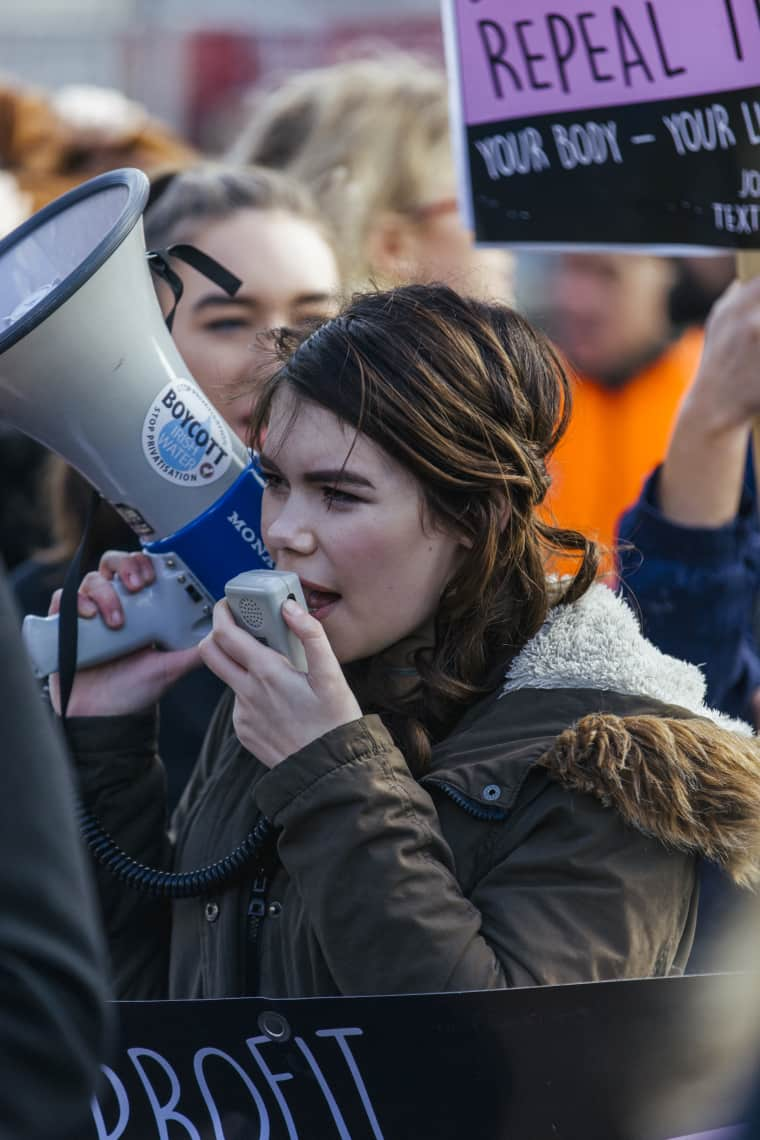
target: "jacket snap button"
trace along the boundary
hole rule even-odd
[[[486,800],[493,801],[498,800],[501,796],[502,792],[500,787],[495,784],[488,784],[483,789],[482,795]]]
[[[208,902],[205,907],[205,917],[208,922],[212,923],[218,919],[220,907],[216,902]]]
[[[272,917],[278,917],[282,910],[282,905],[279,901],[274,901],[268,905],[267,910],[267,914]]]

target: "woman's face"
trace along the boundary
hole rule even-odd
[[[514,258],[510,252],[501,248],[482,248],[475,245],[474,234],[464,223],[458,207],[455,184],[450,174],[451,162],[448,150],[443,161],[430,155],[428,194],[419,186],[421,200],[413,206],[377,212],[370,220],[365,252],[372,276],[393,285],[408,283],[444,283],[466,296],[509,304],[514,302]]]
[[[671,260],[654,255],[602,251],[598,253],[566,252],[552,264],[546,290],[549,305],[552,334],[575,368],[601,382],[614,377],[616,383],[648,353],[658,351],[669,335],[668,296],[675,278]]]
[[[262,511],[263,538],[279,569],[298,573],[310,611],[322,623],[339,662],[344,663],[369,657],[413,632],[436,612],[442,592],[457,566],[462,550],[459,540],[439,530],[424,517],[420,486],[411,474],[373,442],[319,406],[297,400],[284,388],[275,397],[261,461],[268,480]]]
[[[197,246],[242,280],[241,287],[233,298],[197,271],[176,260],[173,264],[185,287],[175,315],[173,337],[194,379],[240,437],[247,442],[253,388],[274,370],[272,352],[263,333],[278,326],[295,324],[304,318],[331,315],[339,287],[338,270],[332,250],[314,224],[283,211],[243,209],[222,220],[210,222],[192,233],[183,233],[182,240]],[[159,294],[165,313],[171,305],[167,287],[161,282]]]

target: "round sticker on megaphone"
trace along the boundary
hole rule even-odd
[[[195,486],[211,483],[222,476],[230,465],[232,451],[230,429],[198,387],[190,381],[179,379],[166,385],[157,395],[144,420],[142,435],[142,448],[147,460],[163,478],[175,484]]]

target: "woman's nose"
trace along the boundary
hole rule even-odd
[[[272,511],[265,511],[263,516],[265,544],[273,551],[291,550],[301,554],[311,554],[316,546],[316,536],[304,504],[297,503],[291,495],[288,501]]]

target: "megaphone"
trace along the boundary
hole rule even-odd
[[[171,649],[192,646],[209,630],[212,603],[224,595],[224,582],[244,570],[273,567],[258,527],[263,480],[247,449],[194,381],[165,325],[147,259],[141,220],[150,185],[142,171],[126,168],[95,177],[54,200],[0,241],[0,417],[62,456],[96,487],[137,533],[146,551],[154,556],[156,584],[135,596],[122,591],[125,614],[123,627],[115,632],[98,619],[78,620],[78,663],[80,667],[115,657],[156,640]],[[43,676],[58,669],[58,618],[26,618],[23,636],[36,674]]]

